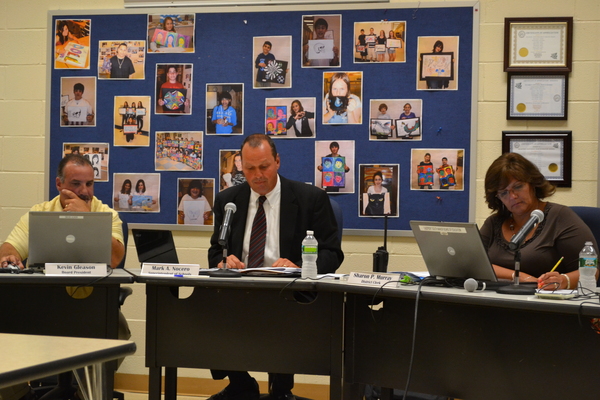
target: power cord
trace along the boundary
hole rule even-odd
[[[76,286],[74,290],[70,293],[70,297],[74,298],[75,294],[80,288],[93,286],[95,284],[102,281],[102,280],[106,279],[113,274],[113,269],[109,267],[107,267],[108,271],[106,275],[98,277],[87,283]]]
[[[416,339],[416,334],[418,315],[418,309],[420,296],[422,287],[430,283],[434,283],[439,286],[439,281],[434,277],[427,277],[420,281],[418,286],[417,293],[415,301],[415,307],[414,316],[412,337],[411,344],[411,352],[407,377],[406,383],[403,396],[403,400],[407,399],[411,378],[414,358]]]

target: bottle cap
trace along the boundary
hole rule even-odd
[[[308,236],[312,236],[314,235],[314,231],[310,230],[307,230],[307,234]]]
[[[586,241],[585,244],[585,246],[591,246],[594,244],[590,241]]]

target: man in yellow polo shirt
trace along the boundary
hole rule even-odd
[[[125,252],[122,228],[122,223],[117,212],[113,210],[94,196],[94,173],[92,165],[88,159],[78,154],[69,154],[60,161],[57,172],[56,185],[59,195],[51,200],[33,206],[30,211],[45,211],[58,212],[62,211],[79,212],[109,212],[113,213],[112,224],[111,268],[117,268],[124,256]],[[23,261],[28,257],[29,229],[29,212],[23,215],[6,240],[0,247],[0,268],[6,268],[10,263],[24,269]],[[20,384],[0,389],[0,400],[26,399],[35,398],[28,384]],[[127,339],[131,336],[126,319],[119,311],[119,326],[118,335],[119,339]]]
[[[125,252],[122,228],[122,223],[117,212],[113,210],[94,196],[94,172],[91,164],[87,158],[77,154],[69,154],[63,158],[59,164],[56,179],[56,185],[59,195],[53,199],[33,206],[30,211],[44,211],[99,212],[109,212],[113,213],[112,224],[112,238],[111,267],[116,268],[124,257]],[[29,213],[25,213],[21,218],[6,240],[0,247],[0,267],[5,268],[9,263],[17,266],[22,269],[24,268],[22,261],[28,257],[29,227]]]

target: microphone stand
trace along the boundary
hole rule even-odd
[[[497,289],[497,293],[503,294],[526,295],[531,295],[535,294],[535,287],[531,287],[520,285],[519,279],[520,269],[521,256],[520,247],[520,243],[515,252],[514,283],[511,285],[501,287]]]
[[[373,255],[373,272],[379,272],[383,273],[387,272],[388,263],[389,259],[389,254],[387,251],[387,239],[388,221],[388,217],[386,214],[384,217],[384,245],[379,247],[377,251]]]
[[[223,262],[222,260],[223,267],[219,269],[210,272],[207,274],[211,277],[218,277],[235,278],[243,276],[241,273],[235,270],[231,269],[227,267],[228,245],[228,234],[225,238],[225,240],[220,243],[223,249]]]

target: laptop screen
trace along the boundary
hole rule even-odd
[[[165,230],[139,229],[132,229],[132,232],[135,243],[136,249],[140,263],[148,262],[178,264],[179,263],[171,231]]]
[[[28,263],[30,267],[43,267],[45,263],[106,263],[109,267],[111,262],[112,213],[108,212],[29,212],[29,252]]]
[[[410,221],[411,227],[427,267],[428,271],[431,276],[446,278],[473,278],[477,280],[496,282],[497,278],[484,246],[477,225],[473,223],[418,221]]]

